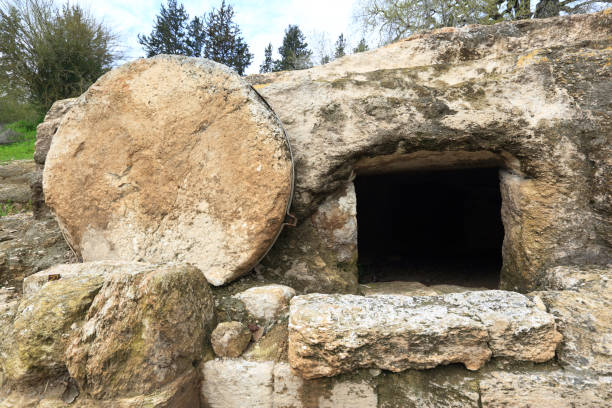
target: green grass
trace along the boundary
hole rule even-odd
[[[0,217],[8,216],[30,211],[32,211],[32,206],[31,202],[29,202],[24,204],[20,204],[16,203],[7,202],[5,203],[0,203]]]
[[[12,123],[6,126],[11,129],[24,136],[24,140],[16,143],[0,146],[0,163],[13,160],[32,159],[34,152],[34,147],[36,139],[36,127],[38,123],[30,121],[22,121],[24,120]]]

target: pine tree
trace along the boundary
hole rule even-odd
[[[182,4],[178,5],[176,0],[168,0],[166,8],[162,2],[160,13],[157,17],[153,30],[149,36],[138,34],[138,42],[144,47],[148,58],[159,54],[170,54],[193,55],[193,50],[187,45],[188,25],[189,17]]]
[[[190,23],[188,27],[188,35],[186,41],[187,55],[197,57],[201,57],[203,51],[205,39],[205,31],[203,21],[199,17],[195,17]]]
[[[297,25],[289,25],[285,32],[285,36],[283,40],[283,45],[278,49],[281,59],[275,63],[275,71],[288,70],[296,70],[309,68],[313,65],[311,61],[312,51],[308,50],[308,45],[305,41],[305,37]]]
[[[331,60],[331,58],[327,55],[325,55],[325,56],[321,58],[320,64],[323,65],[324,65],[330,62]]]
[[[335,59],[340,58],[346,55],[345,51],[346,45],[346,39],[345,39],[343,34],[341,33],[337,40],[335,45],[336,47],[334,57]]]
[[[253,54],[249,53],[249,48],[245,41],[241,36],[241,32],[237,24],[233,22],[234,11],[231,5],[226,5],[224,0],[218,10],[213,9],[205,18],[205,38],[204,40],[205,48],[203,56],[214,61],[224,64],[236,70],[238,74],[242,75],[253,59]]]
[[[274,68],[274,62],[272,58],[272,45],[271,43],[266,47],[265,52],[265,56],[264,61],[260,66],[260,73],[265,73],[272,72]]]
[[[358,45],[353,49],[353,53],[355,53],[364,52],[369,50],[369,46],[367,44],[365,40],[365,38],[362,38]]]

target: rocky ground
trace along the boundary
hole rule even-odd
[[[13,204],[22,207],[31,202],[32,198],[32,193],[30,189],[30,178],[34,175],[36,167],[32,160],[20,160],[18,161],[12,161],[5,163],[0,163],[0,204]]]
[[[0,217],[0,286],[14,287],[20,290],[24,278],[37,272],[61,263],[73,262],[77,259],[64,240],[56,222],[53,218],[35,219],[30,211],[8,216]]]

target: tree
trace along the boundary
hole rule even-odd
[[[176,0],[168,0],[167,7],[162,3],[160,13],[157,17],[153,30],[149,36],[138,34],[138,42],[144,47],[148,58],[160,54],[169,54],[190,55],[199,54],[201,49],[193,49],[198,46],[195,39],[188,45],[190,31],[197,30],[197,26],[198,22],[192,22],[193,28],[189,22],[189,16],[184,8],[183,4],[178,5]]]
[[[187,31],[187,37],[185,43],[187,50],[185,55],[196,57],[201,57],[205,44],[205,40],[206,36],[205,29],[202,19],[195,17],[189,24]]]
[[[585,0],[581,1],[571,0],[539,0],[536,5],[534,14],[533,15],[534,18],[544,18],[558,16],[562,14],[575,14],[592,12],[605,7],[605,4],[612,4],[612,0]]]
[[[411,34],[419,30],[476,23],[488,23],[493,21],[489,13],[495,8],[497,0],[464,0],[460,1],[450,0],[361,0],[358,4],[354,18],[361,24],[366,32],[378,31],[382,42],[391,42]],[[512,1],[524,1],[522,0],[508,0]]]
[[[340,58],[346,55],[345,51],[346,45],[346,39],[345,39],[343,34],[341,33],[337,40],[335,44],[335,52],[334,57],[335,59]]]
[[[312,52],[311,60],[315,63],[322,65],[329,63],[332,59],[331,57],[334,52],[334,46],[331,41],[329,35],[326,31],[313,30],[308,37],[309,41],[309,45]]]
[[[213,9],[205,18],[205,38],[204,40],[205,48],[203,56],[210,59],[228,66],[236,70],[238,74],[243,75],[246,68],[251,64],[253,57],[245,41],[241,36],[241,32],[237,24],[233,22],[234,12],[231,5],[226,5],[224,0],[218,10]]]
[[[369,47],[366,42],[365,38],[362,38],[358,45],[353,49],[353,53],[357,53],[364,52],[369,50]]]
[[[367,32],[378,31],[382,42],[391,42],[411,34],[416,31],[448,26],[460,26],[473,23],[488,24],[501,20],[513,20],[531,18],[539,18],[557,16],[563,13],[581,13],[595,10],[602,7],[604,3],[611,4],[612,0],[464,0],[460,1],[452,0],[360,0],[356,9],[355,18]]]
[[[12,92],[17,91],[25,94],[25,98],[35,105],[41,112],[45,112],[55,100],[81,95],[96,79],[109,70],[120,55],[116,50],[117,38],[106,26],[92,18],[81,6],[65,4],[62,8],[56,7],[52,0],[1,0],[0,5],[0,73],[0,77],[10,78],[10,87]]]
[[[272,56],[272,44],[270,43],[265,49],[265,54],[264,61],[260,66],[260,73],[265,73],[272,72],[274,68],[274,62]]]
[[[312,67],[311,57],[313,52],[308,49],[308,45],[305,41],[305,37],[297,25],[289,25],[285,31],[285,35],[283,40],[283,44],[278,50],[281,58],[275,65],[275,71],[288,70],[295,70],[306,69]]]

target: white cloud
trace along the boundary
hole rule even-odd
[[[341,32],[350,38],[352,44],[358,42],[359,38],[353,38],[351,27],[354,0],[275,0],[267,1],[235,0],[229,2],[235,9],[235,20],[239,25],[251,51],[255,56],[253,63],[248,69],[248,73],[258,72],[259,66],[263,60],[265,47],[272,42],[275,52],[281,44],[285,30],[289,24],[297,24],[306,36],[315,31],[329,33],[329,37],[333,42]],[[127,61],[145,55],[137,40],[138,33],[150,34],[155,17],[160,9],[161,1],[133,0],[77,0],[80,4],[88,6],[94,15],[102,19],[120,34]],[[184,0],[183,4],[191,16],[202,15],[213,7],[218,7],[222,0]]]

